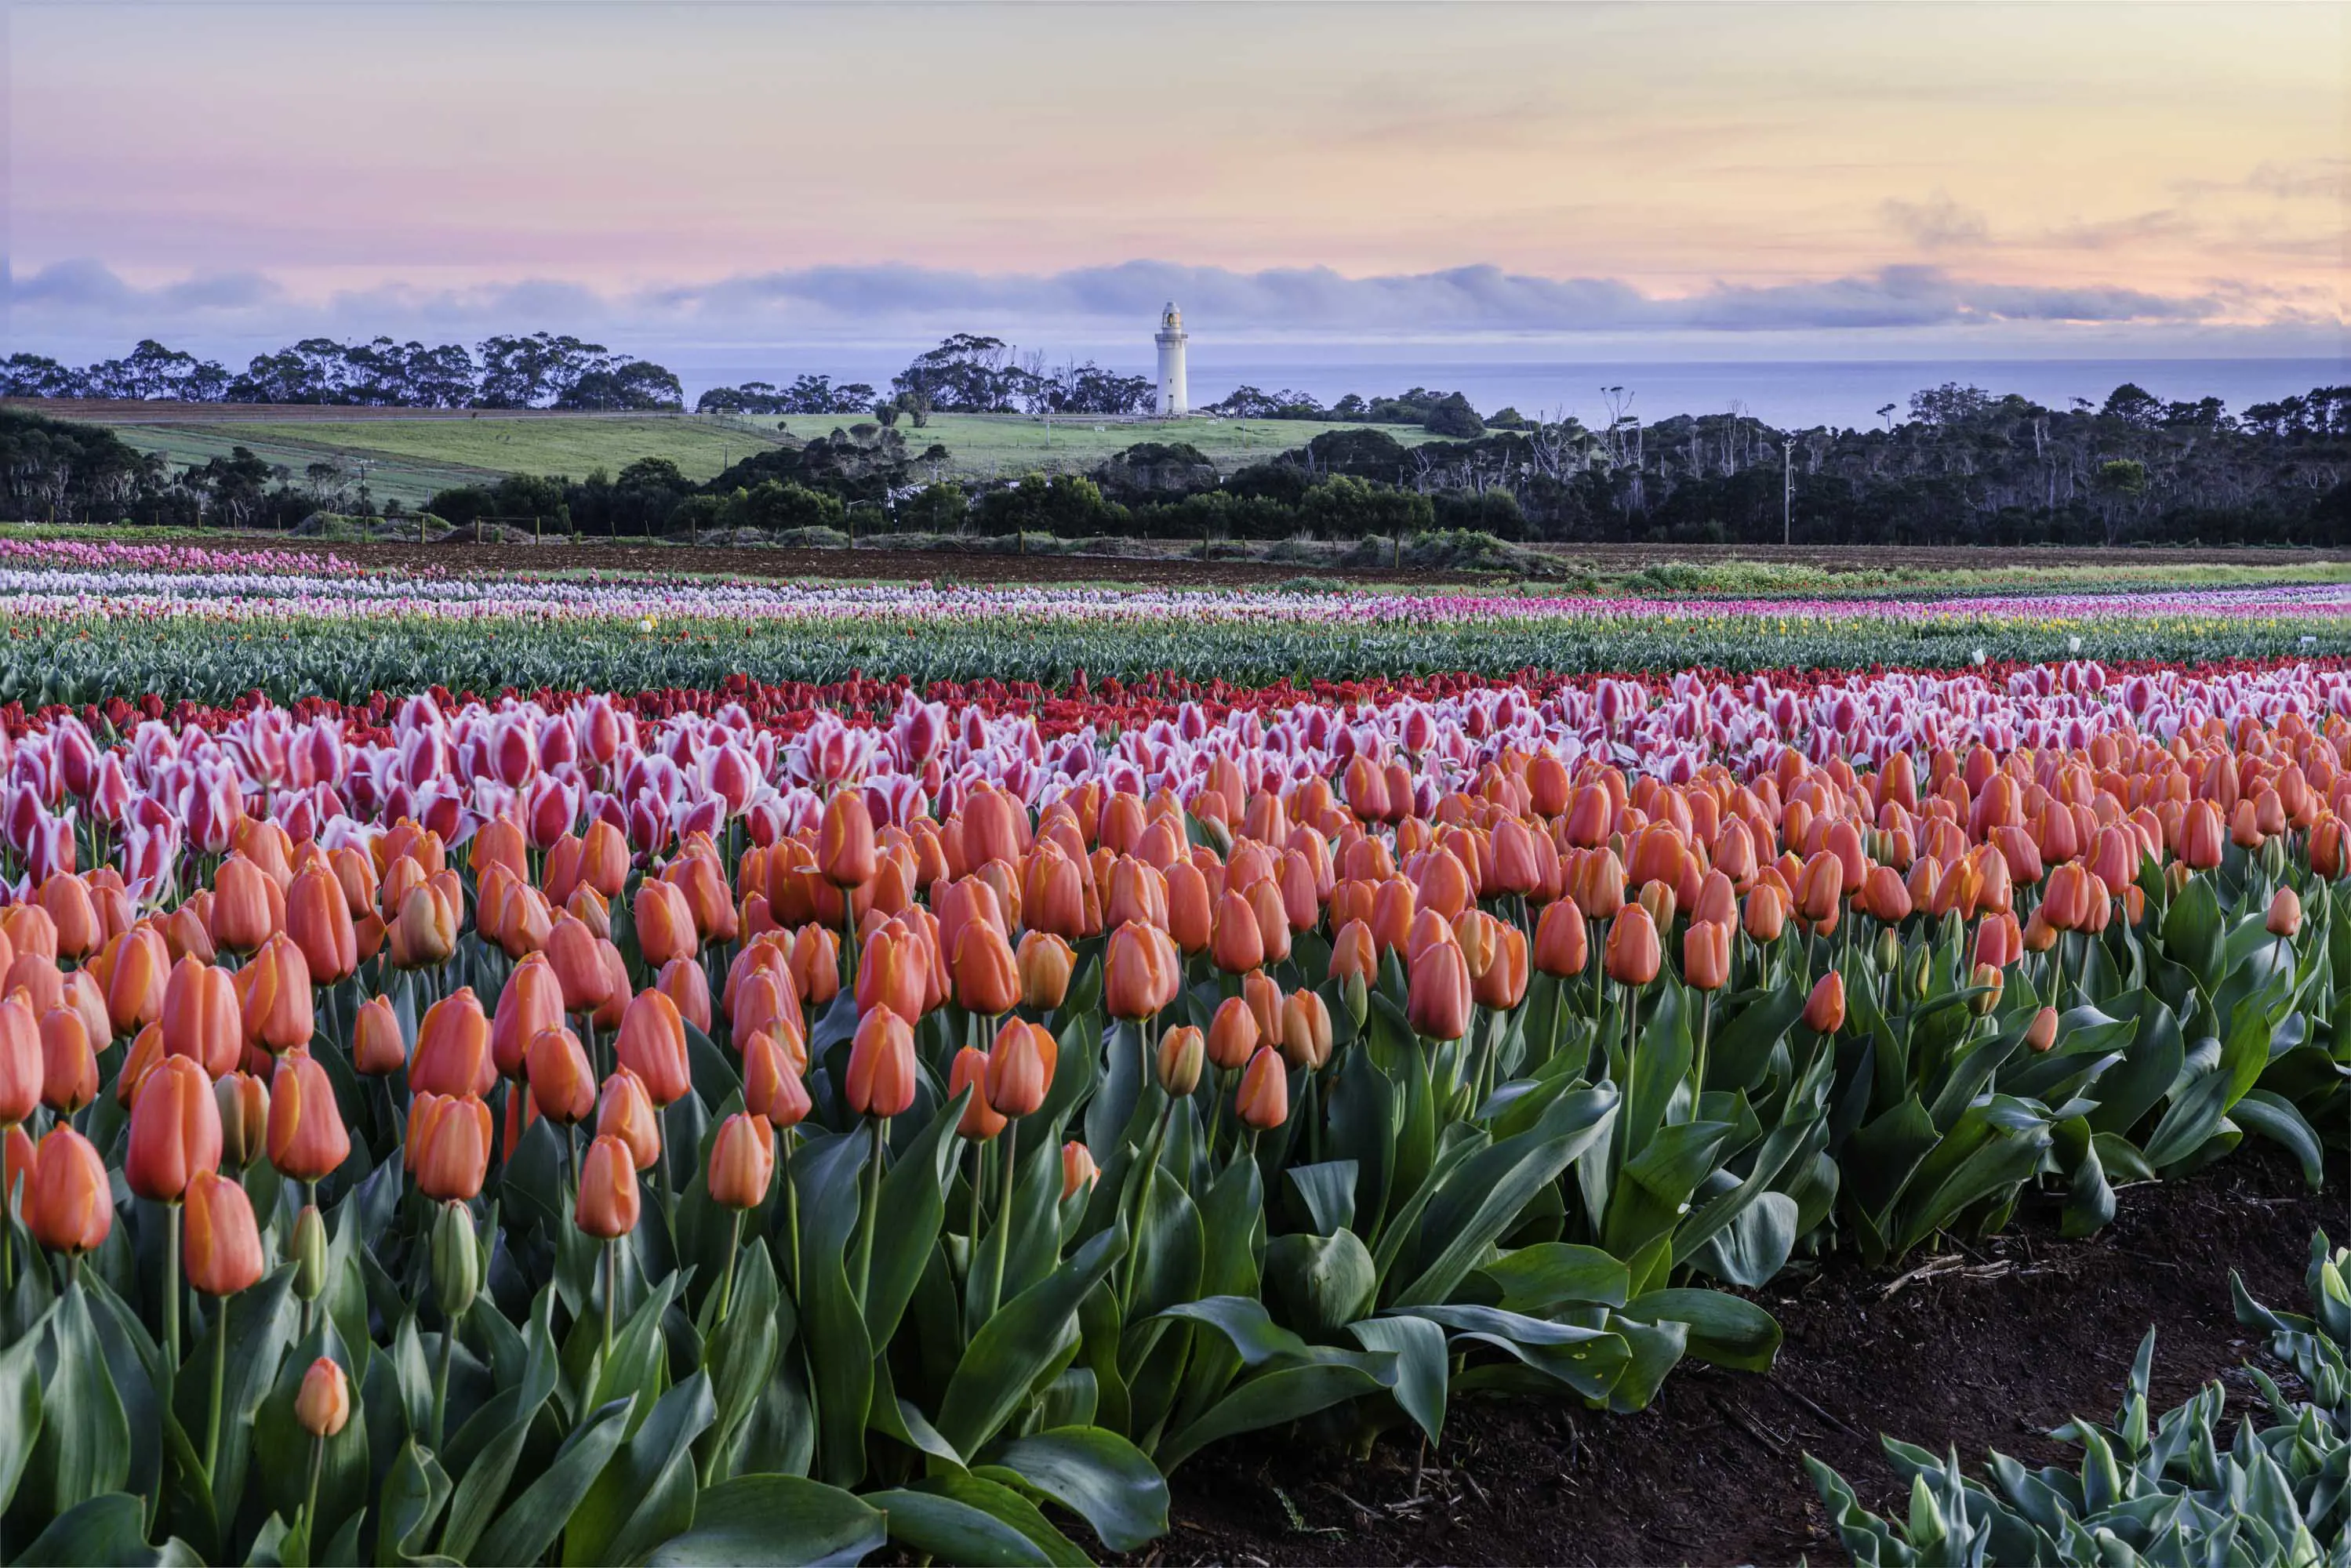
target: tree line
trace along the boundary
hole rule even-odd
[[[2159,543],[2351,545],[2351,387],[2328,387],[2231,413],[2217,398],[2167,402],[2133,385],[2061,409],[1952,383],[1921,392],[1871,429],[1779,429],[1740,411],[1641,421],[1623,403],[1594,427],[1566,418],[1408,444],[1381,424],[1324,431],[1280,455],[1226,473],[1185,444],[1138,443],[1086,474],[981,482],[954,479],[947,448],[907,440],[914,421],[869,418],[754,453],[701,485],[659,457],[579,478],[523,475],[436,494],[428,509],[451,521],[536,517],[547,530],[620,537],[840,526],[862,532],[1042,529],[1081,535],[1353,538],[1433,527],[1475,528],[1510,540],[2021,546]],[[247,450],[178,469],[95,426],[0,412],[0,512],[17,517],[272,527],[348,506],[312,476],[273,469]]]

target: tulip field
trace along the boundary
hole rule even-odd
[[[1782,1343],[1761,1288],[1830,1258],[1891,1269],[2044,1207],[2069,1238],[2100,1232],[2126,1184],[2173,1181],[2264,1144],[2318,1186],[2351,1119],[2351,588],[2037,600],[1724,601],[465,579],[365,572],[316,554],[0,542],[0,1561],[36,1563],[1065,1563],[1148,1551],[1171,1530],[1171,1475],[1249,1433],[1343,1462],[1384,1438],[1438,1448],[1465,1402],[1512,1395],[1635,1420],[1687,1364],[1764,1374]],[[2312,1538],[2351,1542],[2345,1430],[2308,1431]],[[2101,1526],[2155,1562],[2158,1530],[2217,1531],[2118,1508]],[[1844,1490],[1848,1542],[1894,1540]]]

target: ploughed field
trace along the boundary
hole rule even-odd
[[[488,551],[399,556],[47,540],[0,540],[0,1555],[20,1561],[946,1562],[1864,1560],[2335,1562],[2351,1554],[2351,1293],[2323,1223],[2339,1214],[2351,1061],[2336,969],[2351,975],[2351,589],[2325,582],[1875,598],[799,581],[610,568],[590,578],[477,571]]]

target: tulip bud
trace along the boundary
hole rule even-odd
[[[1279,1048],[1285,1061],[1292,1066],[1318,1070],[1328,1062],[1332,1050],[1332,1024],[1326,1004],[1317,992],[1301,988],[1283,999],[1283,1028]]]
[[[1971,1011],[1976,1017],[1988,1017],[1996,1009],[2004,986],[2003,970],[1989,963],[1980,963],[1975,966],[1970,983],[1977,988],[1988,988],[1984,993],[1974,998],[1968,1003]]]
[[[749,1113],[761,1116],[779,1129],[796,1125],[809,1113],[812,1104],[796,1067],[774,1035],[765,1030],[755,1031],[744,1041],[742,1075],[745,1107]]]
[[[2035,1052],[2045,1052],[2053,1047],[2055,1040],[2060,1017],[2053,1007],[2043,1006],[2034,1016],[2028,1026],[2023,1041],[2028,1049]]]
[[[1927,996],[1931,979],[1932,954],[1924,943],[1906,955],[1903,967],[1904,982],[1910,997],[1921,1000]]]
[[[113,1211],[107,1171],[94,1145],[71,1127],[57,1125],[39,1142],[20,1193],[20,1211],[36,1241],[50,1251],[78,1254],[94,1250],[105,1241],[112,1226]]]
[[[1883,974],[1896,973],[1901,961],[1902,950],[1899,939],[1889,926],[1880,930],[1876,942],[1874,956],[1878,971]]]
[[[324,1291],[329,1281],[329,1246],[322,1217],[315,1204],[308,1204],[299,1211],[288,1244],[288,1255],[297,1265],[294,1287],[297,1296],[305,1301],[314,1301]]]
[[[2291,939],[2298,934],[2303,917],[2302,903],[2297,893],[2291,887],[2280,886],[2274,893],[2267,909],[2265,928],[2273,936],[2284,939]]]
[[[1099,1177],[1099,1168],[1089,1148],[1081,1142],[1071,1140],[1063,1145],[1062,1162],[1064,1183],[1062,1198],[1065,1203],[1078,1192],[1091,1186]]]
[[[1842,1028],[1845,1019],[1845,991],[1842,975],[1833,969],[1818,981],[1808,998],[1802,1015],[1803,1022],[1819,1034],[1834,1034]]]
[[[1608,978],[1625,986],[1643,987],[1656,979],[1662,963],[1658,929],[1649,908],[1639,901],[1625,905],[1611,922],[1604,956],[1604,968]]]
[[[1246,1000],[1237,997],[1225,999],[1213,1016],[1205,1043],[1207,1059],[1220,1071],[1235,1071],[1246,1066],[1259,1047],[1261,1031]]]
[[[616,1046],[617,1061],[638,1076],[656,1107],[665,1107],[684,1096],[692,1088],[683,1020],[674,1002],[661,991],[650,988],[630,999],[622,1017]]]
[[[301,1427],[318,1439],[329,1440],[340,1434],[350,1416],[347,1377],[340,1364],[329,1357],[318,1357],[303,1376],[294,1409]]]
[[[763,1118],[738,1113],[725,1119],[714,1142],[707,1175],[707,1187],[712,1200],[726,1207],[749,1210],[765,1200],[776,1173],[773,1133]]]
[[[1573,899],[1564,897],[1545,907],[1538,921],[1532,957],[1535,969],[1556,978],[1567,978],[1583,974],[1588,961],[1588,935],[1583,915]]]
[[[1010,1120],[1034,1114],[1043,1103],[1050,1087],[1054,1065],[1048,1053],[1057,1056],[1059,1049],[1050,1034],[1040,1027],[1017,1019],[1008,1020],[998,1032],[989,1053],[986,1082],[987,1096],[992,1110]]]
[[[586,1120],[594,1111],[598,1086],[579,1037],[568,1028],[557,1027],[544,1030],[531,1041],[527,1053],[528,1091],[538,1114],[558,1125],[569,1126]]]
[[[1201,1075],[1205,1058],[1205,1040],[1201,1030],[1196,1026],[1180,1026],[1167,1030],[1159,1042],[1155,1064],[1158,1082],[1165,1092],[1176,1099],[1194,1093]]]
[[[889,1118],[903,1113],[913,1103],[915,1089],[915,1063],[912,1030],[904,1019],[884,1006],[864,1013],[854,1035],[845,1077],[846,1100],[852,1113]]]
[[[957,1051],[951,1064],[947,1091],[950,1100],[969,1089],[972,1094],[956,1125],[957,1135],[976,1143],[987,1142],[1002,1133],[1008,1121],[989,1104],[986,1085],[989,1053],[968,1044]]]
[[[400,1037],[400,1015],[392,1011],[390,998],[373,996],[360,1004],[359,1018],[351,1031],[351,1068],[369,1079],[388,1077],[408,1064],[408,1042]]]
[[[581,1163],[574,1220],[584,1234],[603,1240],[611,1240],[632,1232],[641,1214],[641,1190],[632,1155],[626,1145],[617,1135],[604,1134],[593,1139]]]
[[[316,1182],[340,1166],[350,1155],[350,1143],[331,1083],[323,1066],[308,1050],[294,1050],[278,1058],[269,1100],[268,1146],[272,1165],[282,1174],[298,1180]]]
[[[186,1058],[172,1057],[158,1064],[141,1084],[131,1114],[123,1168],[128,1186],[134,1194],[160,1203],[180,1202],[194,1175],[217,1168],[223,1151],[223,1133],[217,1101],[201,1068]]]
[[[222,1129],[224,1163],[240,1170],[258,1158],[266,1146],[270,1101],[266,1087],[258,1076],[237,1071],[215,1081],[213,1086]]]
[[[469,1309],[480,1291],[483,1277],[480,1249],[472,1214],[465,1202],[444,1202],[430,1236],[431,1276],[437,1303],[444,1316],[453,1322]]]

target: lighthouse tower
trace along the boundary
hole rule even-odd
[[[1188,335],[1184,330],[1180,309],[1171,300],[1164,308],[1155,339],[1157,349],[1157,412],[1162,418],[1180,417],[1189,412],[1185,351]]]

